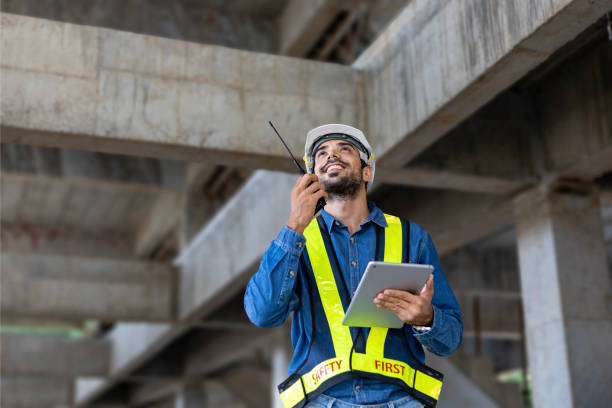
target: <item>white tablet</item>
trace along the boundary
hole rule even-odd
[[[376,294],[386,289],[393,289],[406,290],[415,294],[419,293],[425,284],[428,277],[433,271],[433,265],[392,263],[370,261],[349,306],[343,321],[343,325],[355,327],[369,327],[400,328],[405,323],[393,313],[377,307],[373,301]]]

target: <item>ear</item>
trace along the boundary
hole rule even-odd
[[[362,169],[362,175],[363,181],[367,183],[368,182],[372,179],[372,169],[369,165],[363,168]]]

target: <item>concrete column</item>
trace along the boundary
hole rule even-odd
[[[534,407],[594,407],[607,406],[612,398],[612,354],[609,349],[612,344],[612,331],[610,281],[604,245],[599,199],[596,192],[587,187],[579,193],[564,193],[544,191],[540,189],[529,191],[517,197],[514,202],[517,230],[521,283],[523,296],[528,359],[532,382]]]
[[[272,408],[283,408],[278,392],[277,386],[288,377],[288,372],[291,356],[291,352],[287,337],[288,333],[283,332],[284,337],[279,336],[278,339],[272,347],[271,354],[271,388],[270,386],[271,394],[270,399]]]

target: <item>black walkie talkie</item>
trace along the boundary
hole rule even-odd
[[[297,168],[300,173],[302,174],[306,174],[306,172],[295,158],[287,145],[274,126],[270,120],[269,122],[270,126],[271,126],[286,149]],[[314,213],[318,213],[326,204],[326,202],[324,198],[320,198],[317,203]]]

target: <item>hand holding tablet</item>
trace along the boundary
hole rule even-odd
[[[377,307],[390,311],[400,318],[404,323],[414,325],[417,329],[421,329],[425,327],[431,327],[433,324],[434,312],[431,303],[434,291],[433,284],[433,273],[428,277],[426,285],[422,289],[419,294],[413,294],[403,290],[386,289],[375,296],[374,301]]]
[[[433,266],[429,265],[376,262],[372,261],[368,265],[364,275],[360,282],[343,321],[343,325],[358,327],[374,327],[401,328],[407,319],[417,315],[419,319],[429,319],[429,311],[433,315],[429,302],[433,293],[433,279],[428,283],[428,277],[433,271]],[[413,324],[428,325],[426,321],[406,321]],[[387,289],[385,294],[378,297],[378,307],[373,298]],[[405,308],[406,304],[410,304],[410,308]],[[418,296],[423,288],[424,292]]]

